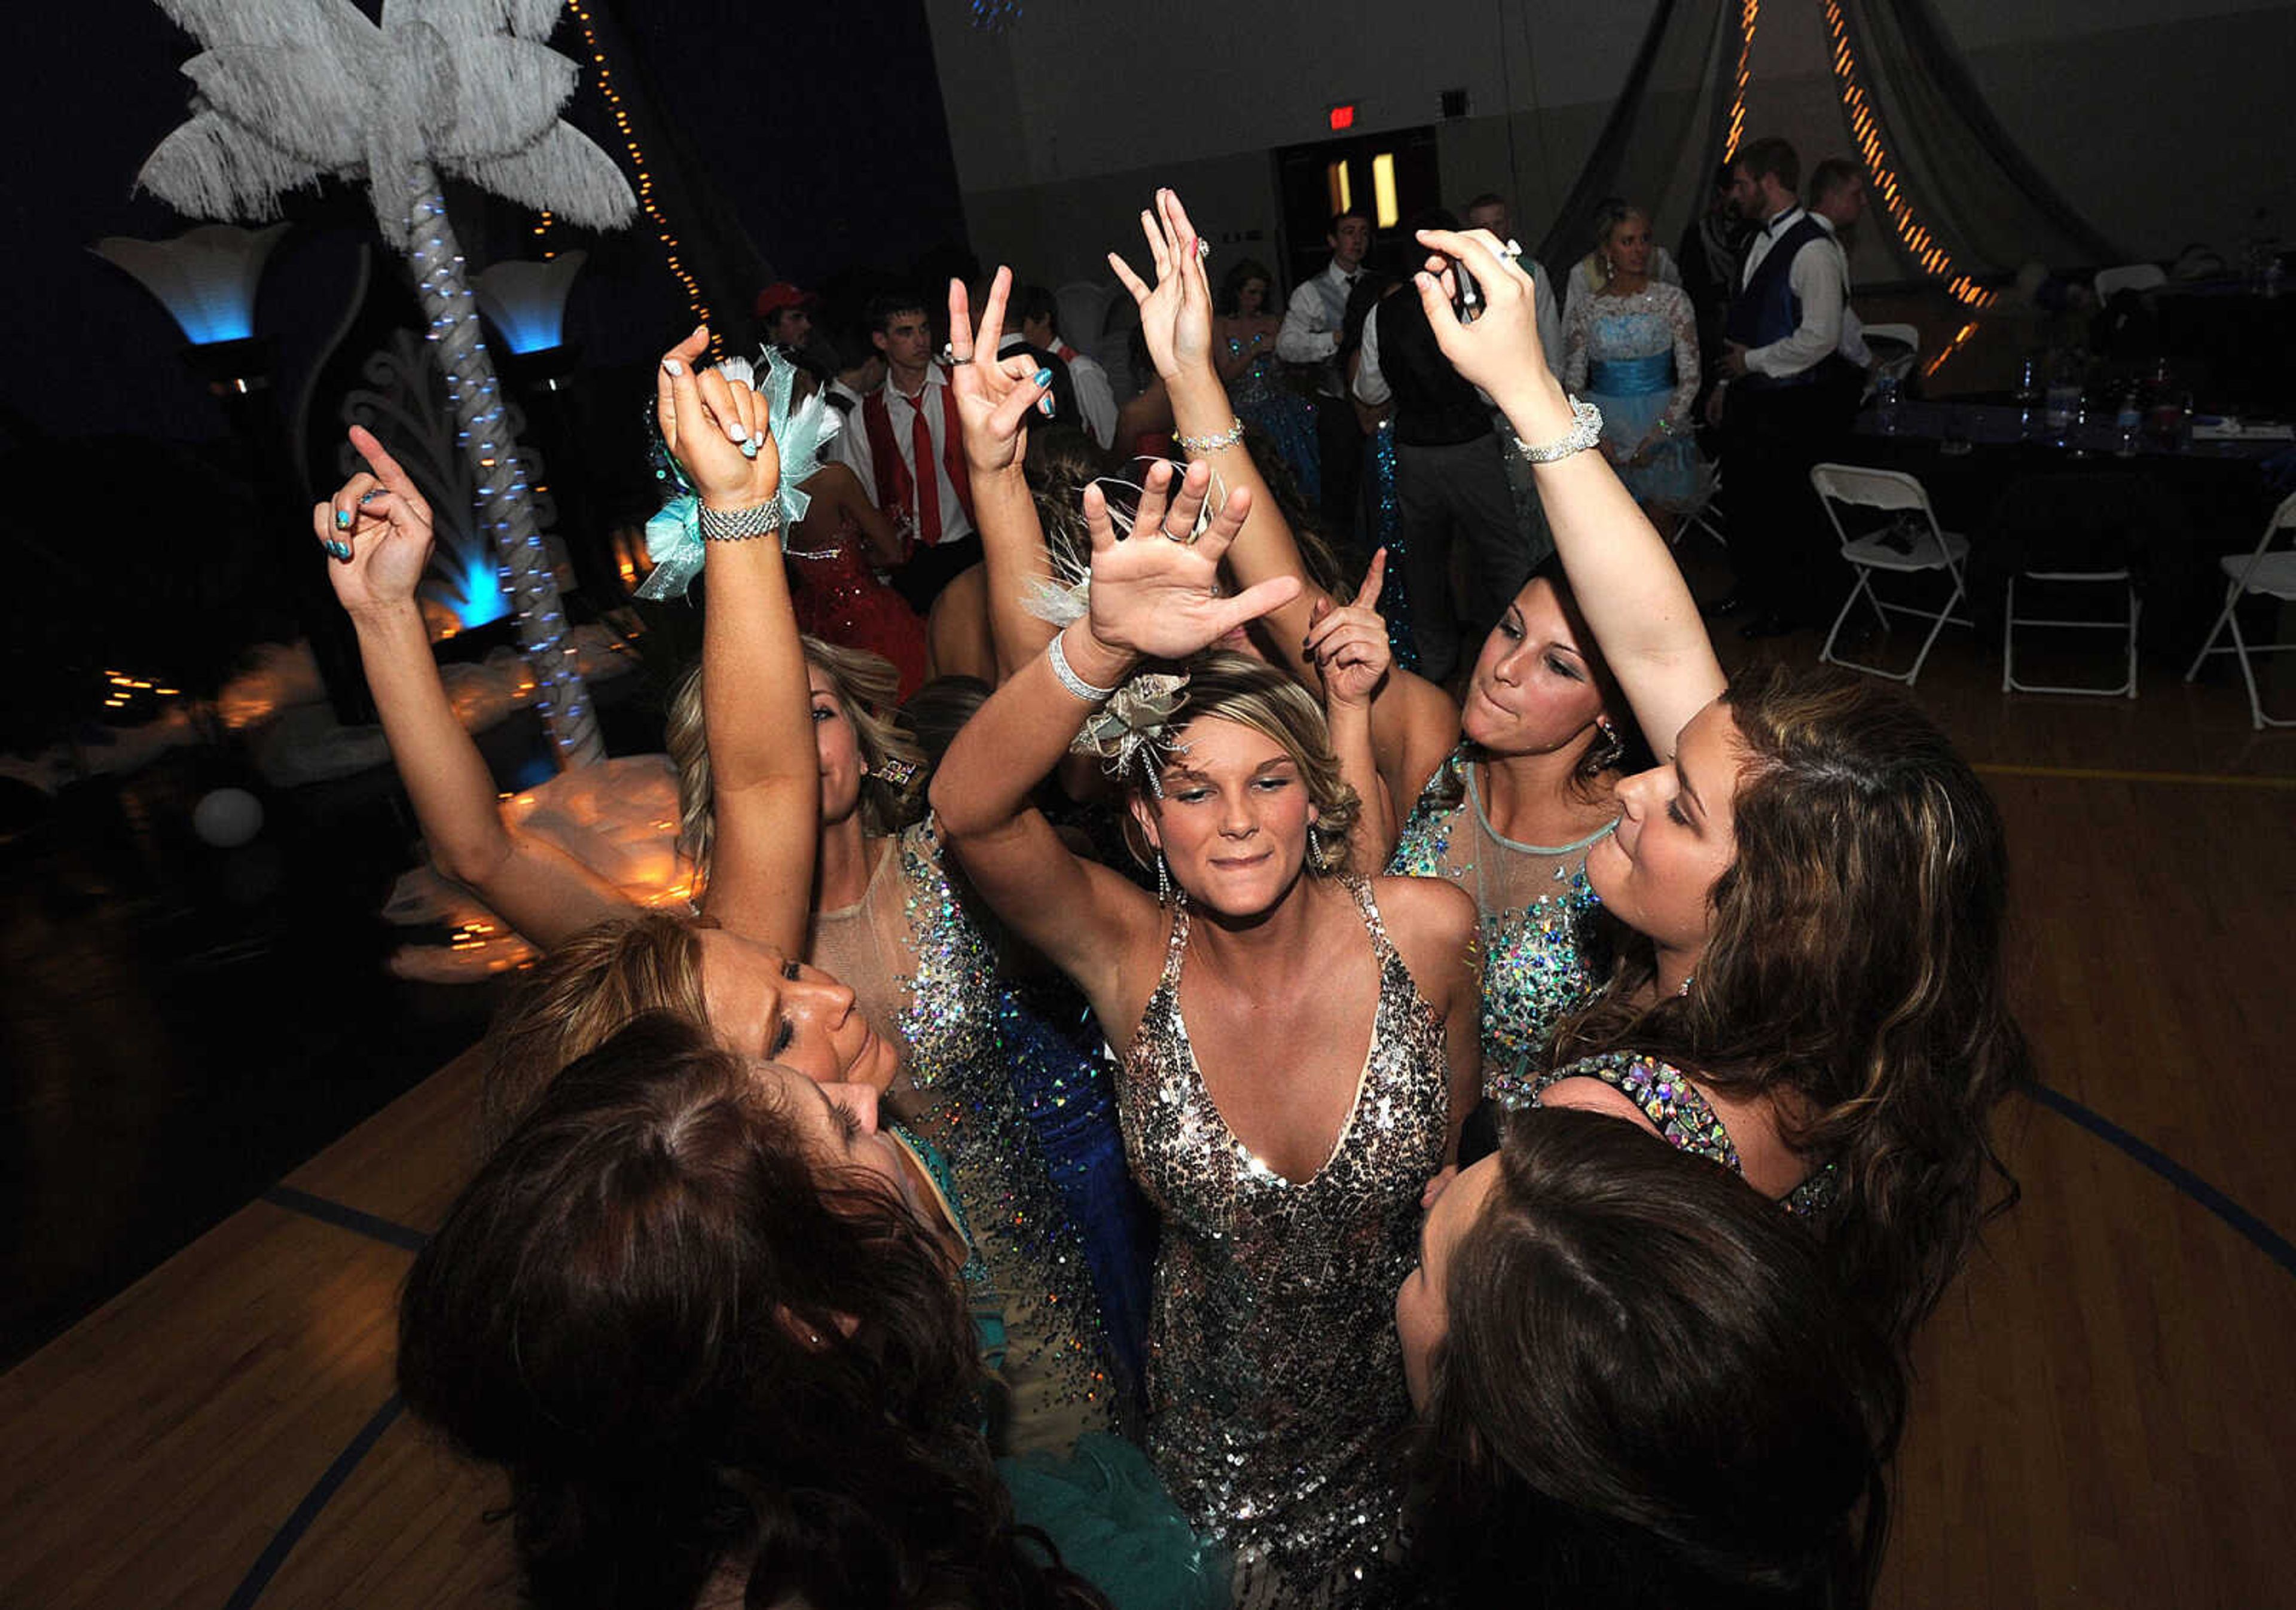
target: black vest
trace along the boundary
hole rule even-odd
[[[1828,234],[1824,225],[1813,216],[1808,216],[1781,235],[1731,301],[1724,328],[1725,338],[1751,348],[1769,346],[1792,335],[1801,321],[1801,306],[1791,285],[1792,265],[1801,251]],[[1821,364],[1787,376],[1767,376],[1750,372],[1735,383],[1742,388],[1762,389],[1810,383],[1818,379]]]
[[[1394,395],[1394,437],[1400,445],[1449,445],[1470,441],[1492,433],[1491,408],[1471,384],[1459,376],[1439,347],[1415,290],[1409,283],[1381,302],[1378,311],[1379,365]]]

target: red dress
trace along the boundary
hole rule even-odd
[[[808,519],[791,534],[786,548],[794,612],[801,630],[830,642],[877,654],[890,662],[898,674],[901,699],[911,698],[926,680],[926,640],[923,622],[899,594],[877,578],[849,512],[840,508],[832,531],[820,519]]]

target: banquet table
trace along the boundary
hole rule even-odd
[[[2147,438],[2129,457],[2118,455],[2119,433],[2108,421],[2074,427],[2059,446],[2037,419],[2029,433],[2019,406],[1995,401],[1907,401],[1900,404],[1890,431],[1869,408],[1838,448],[1846,462],[1908,472],[1922,480],[1942,526],[1971,538],[1970,593],[1981,631],[1997,637],[2003,583],[2024,568],[2104,568],[2103,560],[2125,559],[2146,602],[2140,642],[2161,661],[2188,660],[2223,597],[2219,555],[2251,550],[2268,515],[2296,478],[2296,444],[2253,437],[2172,447]]]

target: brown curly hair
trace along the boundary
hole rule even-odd
[[[1656,971],[1647,940],[1624,943],[1611,987],[1557,1031],[1554,1064],[1621,1049],[1676,1061],[1717,1090],[1741,1096],[1793,1091],[1809,1116],[1784,1137],[1799,1150],[1840,1169],[1840,1195],[1827,1220],[1826,1238],[1847,1286],[1902,1341],[1932,1309],[1988,1220],[2014,1199],[2015,1188],[1991,1140],[1992,1109],[2031,1070],[2029,1046],[2009,1007],[2003,955],[2008,866],[2002,822],[1989,794],[1939,729],[1905,696],[1851,674],[1781,668],[1724,695],[1744,752],[1734,807],[1735,858],[1712,887],[1710,934],[1687,993],[1639,1008],[1628,1001]]]

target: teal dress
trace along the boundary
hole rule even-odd
[[[1105,1431],[1086,1431],[1065,1456],[1039,1451],[996,1460],[1019,1524],[1048,1538],[1063,1565],[1095,1584],[1118,1610],[1223,1610],[1227,1604],[1228,1565],[1218,1545],[1199,1537],[1170,1498],[1144,1455],[1131,1442]],[[935,1185],[939,1206],[961,1235],[969,1252],[963,1276],[991,1390],[1008,1357],[1004,1303],[957,1197],[955,1173],[939,1149],[898,1124],[891,1132],[921,1164]],[[986,1405],[985,1420],[996,1418],[996,1406]]]

